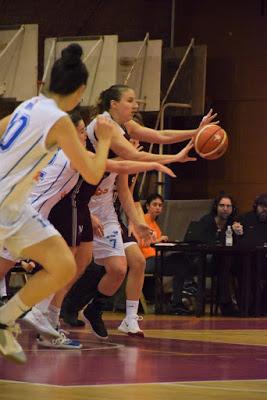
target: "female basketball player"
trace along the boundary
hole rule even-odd
[[[30,196],[31,203],[35,210],[39,212],[43,217],[48,218],[51,210],[60,199],[68,194],[77,182],[79,175],[73,167],[63,151],[59,149],[50,161],[48,165],[42,170],[38,176],[38,182],[35,186]],[[73,220],[72,209],[67,207],[66,214],[62,215],[66,198],[60,204],[61,214],[59,220],[52,220],[53,224],[58,230],[66,241],[75,257],[77,265],[77,272],[72,282],[73,283],[91,261],[92,230],[87,206],[84,213],[80,208],[77,209],[78,217],[76,221]],[[119,161],[107,160],[107,169],[111,171],[122,172],[134,172],[146,170],[157,169],[174,176],[169,169],[157,163],[152,163],[128,161]],[[33,307],[31,312],[27,314],[23,319],[30,323],[41,333],[55,335],[56,333],[47,319],[42,316],[37,307]],[[77,348],[79,345],[78,341],[73,341],[61,333],[61,336],[51,341],[45,340],[39,340],[40,344],[52,346],[59,348]],[[49,319],[54,327],[58,326],[58,321],[60,306],[60,294],[64,298],[65,290],[55,295],[49,308]],[[86,135],[85,125],[79,112],[71,112],[71,118],[76,128],[79,139],[85,147]],[[15,259],[9,255],[8,251],[4,251],[0,260],[0,276],[3,276],[15,263]],[[38,305],[43,312],[48,305],[49,301],[44,301],[42,305]],[[73,230],[75,226],[75,243],[73,243]],[[95,157],[93,153],[88,153],[91,157]]]
[[[131,137],[138,140],[157,143],[173,143],[183,141],[194,137],[199,129],[215,119],[216,114],[212,115],[212,110],[205,116],[197,130],[181,131],[174,130],[160,131],[155,130],[144,127],[133,120],[133,115],[137,112],[138,105],[135,99],[134,91],[127,86],[123,85],[114,85],[102,92],[99,99],[96,114],[100,113],[112,119],[116,128],[116,134],[112,136],[111,148],[114,152],[124,158],[150,160],[157,159],[163,163],[179,161],[182,162],[194,160],[186,155],[192,147],[191,142],[179,153],[173,158],[169,155],[163,155],[147,154],[144,152],[139,152],[124,138],[128,133],[128,139]],[[126,261],[122,243],[120,229],[112,227],[112,216],[108,217],[105,211],[111,209],[111,203],[103,203],[100,209],[96,206],[92,211],[97,214],[101,222],[106,229],[105,236],[100,239],[96,236],[94,244],[95,252],[95,258],[98,263],[105,266],[106,273],[98,285],[99,293],[107,295],[113,294],[123,278],[126,270]],[[138,306],[139,296],[142,285],[144,272],[144,268],[140,267],[135,275],[134,270],[129,274],[128,285],[129,301],[134,300],[134,311]],[[85,315],[90,322],[95,333],[99,336],[105,338],[107,337],[107,333],[102,323],[100,311],[97,315],[98,306],[94,307],[94,301],[85,311]],[[127,201],[123,204],[131,204],[125,183],[128,179],[118,177],[119,185],[123,187],[120,191],[123,199],[127,195]],[[128,333],[137,333],[141,332],[137,323],[136,312],[134,312],[131,327]],[[92,141],[94,137],[94,127],[96,120],[93,120],[87,128],[89,137]],[[98,205],[98,202],[106,200],[103,196],[93,197],[90,206],[92,207],[94,197],[95,199],[94,204]],[[111,237],[109,230],[118,231],[118,238]],[[75,290],[81,292],[81,281],[72,292],[75,299]],[[118,252],[112,249],[110,240],[118,246]],[[144,261],[141,255],[139,264],[144,267]],[[83,304],[80,298],[76,306]],[[107,248],[105,253],[101,247],[102,240],[102,247]],[[94,271],[89,269],[87,276]],[[69,302],[69,312],[71,308],[71,302]],[[105,258],[102,257],[104,253],[107,254]]]
[[[119,85],[114,85],[101,93],[98,102],[95,112],[96,115],[104,113],[104,115],[109,114],[113,121],[115,122],[117,134],[112,137],[111,149],[122,157],[121,150],[122,141],[119,127],[123,128],[132,139],[134,139],[145,142],[161,144],[170,144],[187,140],[195,137],[198,131],[206,125],[211,123],[216,124],[220,121],[214,121],[217,115],[216,113],[212,115],[212,108],[203,118],[198,128],[190,130],[157,130],[145,127],[132,118],[138,109],[138,103],[137,103],[134,90],[127,86],[118,84]],[[142,160],[148,160],[148,155],[144,158],[144,152],[141,151],[137,157]],[[124,152],[134,152],[133,146],[128,146],[127,151],[124,148]],[[179,161],[179,158],[173,161],[171,159],[165,161],[165,163]],[[124,159],[133,159],[132,157],[128,157],[124,154]],[[162,158],[158,160],[154,160],[161,162]],[[188,160],[181,160],[182,163]]]
[[[46,164],[58,147],[62,148],[75,167],[87,181],[93,184],[97,184],[104,173],[112,132],[112,124],[103,118],[98,118],[96,129],[99,143],[94,160],[89,158],[86,151],[79,141],[72,123],[66,112],[74,108],[80,101],[86,86],[88,75],[87,69],[81,60],[82,50],[80,46],[72,44],[63,50],[61,58],[54,63],[52,70],[48,96],[39,96],[24,102],[9,116],[0,121],[0,150],[1,154],[0,177],[1,182],[0,199],[0,241],[14,256],[33,259],[45,268],[38,272],[7,304],[0,308],[0,350],[3,355],[19,362],[26,362],[26,357],[21,347],[14,337],[12,332],[16,331],[15,322],[17,318],[38,302],[45,298],[67,284],[75,274],[75,264],[74,257],[63,239],[48,221],[42,218],[30,205],[27,200],[36,172]],[[58,261],[54,263],[55,256]]]

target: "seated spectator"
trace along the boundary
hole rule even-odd
[[[249,245],[256,246],[261,246],[267,244],[267,193],[264,193],[257,196],[253,204],[253,209],[246,213],[239,216],[238,221],[233,224],[233,229],[236,235],[238,235],[238,241],[240,245],[249,246]],[[263,314],[267,314],[267,308],[266,304],[267,294],[267,259],[265,254],[264,266],[263,264],[261,279],[261,288],[262,292],[261,301],[261,306]],[[252,273],[252,281],[251,302],[252,307],[253,305],[253,288],[256,282]]]
[[[171,314],[180,315],[189,315],[193,313],[182,303],[182,292],[184,281],[189,273],[188,266],[184,263],[180,263],[177,254],[171,253],[165,256],[164,269],[162,272],[163,276],[173,276],[173,291],[171,303],[168,308],[168,310]],[[155,234],[155,242],[158,243],[168,241],[168,236],[163,234],[162,233],[159,226],[156,221],[158,217],[162,212],[164,200],[163,200],[162,196],[156,193],[149,196],[145,204],[146,209],[145,220],[146,222],[153,230]],[[146,259],[146,273],[154,273],[155,269],[155,249],[150,246],[148,247],[141,243],[140,247]]]
[[[210,213],[203,216],[195,225],[194,232],[190,232],[190,239],[196,241],[196,240],[210,245],[225,244],[225,232],[228,226],[233,224],[236,213],[236,209],[232,197],[222,191],[214,200],[211,211]],[[230,267],[220,268],[221,258],[208,253],[207,260],[208,274],[212,275],[216,273],[218,282],[218,301],[220,306],[221,314],[225,316],[229,316],[238,315],[238,311],[232,300],[231,285],[232,279]],[[195,269],[200,260],[199,256],[190,257],[192,265],[195,265]],[[185,239],[189,239],[189,235],[186,235]]]
[[[234,222],[233,226],[234,233],[239,236],[239,241],[241,244],[244,243],[256,245],[262,245],[267,243],[267,194],[262,193],[255,200],[253,204],[253,210],[252,210],[238,217],[239,222]]]

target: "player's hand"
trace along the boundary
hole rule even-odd
[[[114,133],[115,127],[114,123],[110,120],[107,118],[103,116],[98,116],[96,121],[95,130],[96,135],[99,140],[111,140],[112,137]]]
[[[158,163],[154,163],[155,166],[154,169],[161,172],[166,174],[172,177],[176,177],[176,176],[172,170],[164,165],[162,165]]]
[[[213,114],[213,109],[210,109],[209,111],[202,119],[197,130],[197,132],[205,126],[212,123],[213,124],[218,124],[220,120],[214,121],[218,114],[216,113]]]
[[[141,145],[140,144],[139,140],[131,138],[130,141],[130,142],[137,151],[141,151],[143,150],[143,146]]]
[[[91,215],[92,226],[94,235],[98,237],[103,237],[104,235],[104,228],[100,221],[98,217],[94,215]]]
[[[183,163],[190,161],[195,161],[198,159],[195,157],[190,157],[188,154],[193,147],[194,147],[193,140],[190,140],[186,146],[178,153],[176,155],[177,160],[175,161]]]
[[[145,245],[146,246],[150,246],[150,245],[153,240],[153,230],[147,225],[143,223],[139,223],[141,224],[134,225],[134,231],[139,240],[143,242]]]

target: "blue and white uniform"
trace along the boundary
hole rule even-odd
[[[99,237],[94,234],[93,247],[93,255],[95,260],[96,260],[112,256],[125,256],[121,232],[121,228],[118,219],[114,206],[114,197],[115,182],[117,177],[117,173],[109,173],[104,175],[104,177],[98,186],[95,194],[91,198],[89,205],[90,212],[98,217],[104,228],[104,237]],[[88,137],[95,149],[97,144],[97,140],[95,136],[95,130],[96,118],[88,125],[87,130]],[[101,115],[111,119],[109,112],[105,112]],[[125,135],[125,131],[118,125],[122,135]],[[112,154],[108,156],[111,158]]]
[[[51,210],[57,203],[71,191],[78,181],[79,177],[79,173],[71,167],[70,161],[62,150],[59,148],[46,167],[42,169],[40,173],[38,173],[38,183],[34,186],[29,198],[30,202],[35,210],[40,213],[43,218],[48,218]],[[0,255],[4,258],[13,261],[17,260],[12,256],[8,250],[4,248]],[[60,229],[56,226],[61,235]]]
[[[38,182],[34,187],[30,196],[30,201],[35,210],[39,212],[43,217],[47,218],[52,208],[64,197],[71,191],[78,181],[79,177],[79,173],[71,167],[70,161],[62,150],[58,148],[58,150],[45,168],[40,173]]]
[[[48,162],[53,154],[57,149],[56,147],[48,149],[45,144],[47,136],[50,130],[56,122],[67,114],[59,109],[54,101],[44,96],[38,96],[24,102],[16,108],[12,115],[6,130],[0,140],[0,155],[1,159],[0,170],[0,244],[8,249],[14,257],[19,257],[21,252],[24,248],[46,239],[51,236],[59,234],[55,228],[45,219],[42,218],[33,208],[30,203],[29,198],[36,176]]]

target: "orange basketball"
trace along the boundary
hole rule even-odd
[[[197,133],[194,144],[196,152],[203,158],[211,160],[219,158],[226,152],[228,145],[228,138],[227,134],[224,129],[217,125],[210,124],[205,126]]]

